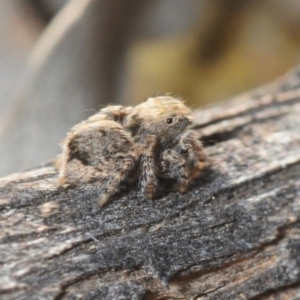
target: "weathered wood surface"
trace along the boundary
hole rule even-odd
[[[97,195],[85,190],[84,186],[67,190],[57,188],[57,175],[52,165],[35,170],[0,178],[0,207],[1,211],[0,252],[0,299],[249,299],[299,299],[300,295],[300,87],[300,72],[296,69],[275,83],[215,107],[195,112],[196,128],[202,133],[211,166],[188,194],[183,195],[173,192],[153,201],[141,200],[137,191],[125,193],[103,208],[97,207]]]

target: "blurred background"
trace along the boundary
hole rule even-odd
[[[58,144],[72,126],[95,112],[104,105],[120,103],[124,105],[138,103],[153,95],[169,93],[182,97],[194,108],[214,103],[272,80],[300,62],[300,0],[99,0],[0,0],[0,175],[22,171],[54,159],[60,150]]]

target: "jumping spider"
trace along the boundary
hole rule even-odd
[[[172,179],[177,182],[177,190],[182,193],[187,190],[192,180],[198,177],[205,165],[205,157],[201,143],[198,139],[196,132],[186,129],[192,122],[191,111],[178,99],[164,96],[162,97],[150,98],[146,101],[134,107],[110,106],[102,109],[96,114],[71,129],[63,143],[62,152],[57,164],[59,171],[59,178],[60,184],[76,184],[81,183],[92,184],[99,192],[99,202],[102,207],[116,191],[122,182],[137,180],[141,191],[149,199],[153,198],[159,184],[159,180],[164,178]],[[136,174],[135,178],[131,179],[134,172]]]

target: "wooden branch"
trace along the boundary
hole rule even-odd
[[[141,200],[137,191],[125,193],[101,209],[97,204],[97,195],[81,186],[71,189],[57,188],[57,173],[51,165],[31,171],[0,178],[0,189],[1,229],[0,234],[0,299],[236,299],[298,299],[300,295],[300,81],[300,71],[295,69],[287,75],[268,86],[236,98],[218,106],[195,112],[196,127],[202,135],[211,165],[204,173],[193,189],[184,195],[173,192],[153,201]]]

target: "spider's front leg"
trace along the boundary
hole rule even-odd
[[[202,143],[199,141],[197,133],[194,131],[189,130],[182,134],[177,144],[175,144],[172,148],[167,150],[162,153],[160,161],[162,172],[164,177],[173,179],[177,180],[178,184],[178,191],[182,193],[186,192],[189,186],[193,179],[197,178],[205,166],[206,159],[203,150]]]
[[[185,156],[178,152],[174,149],[166,149],[162,154],[160,159],[161,171],[163,177],[176,180],[178,184],[178,188],[177,188],[180,193],[184,193],[187,189],[189,184],[189,171],[187,165],[187,161]]]
[[[148,135],[143,143],[144,144],[143,151],[141,155],[140,165],[139,186],[142,192],[146,197],[148,199],[152,199],[156,191],[158,185],[158,181],[156,175],[155,149],[158,144],[158,140],[156,136],[152,135]]]
[[[182,135],[178,144],[175,148],[177,151],[182,153],[186,156],[187,166],[189,170],[189,174],[190,180],[197,178],[200,174],[204,168],[206,164],[206,157],[204,153],[203,146],[199,139],[199,136],[196,131],[188,130]]]

